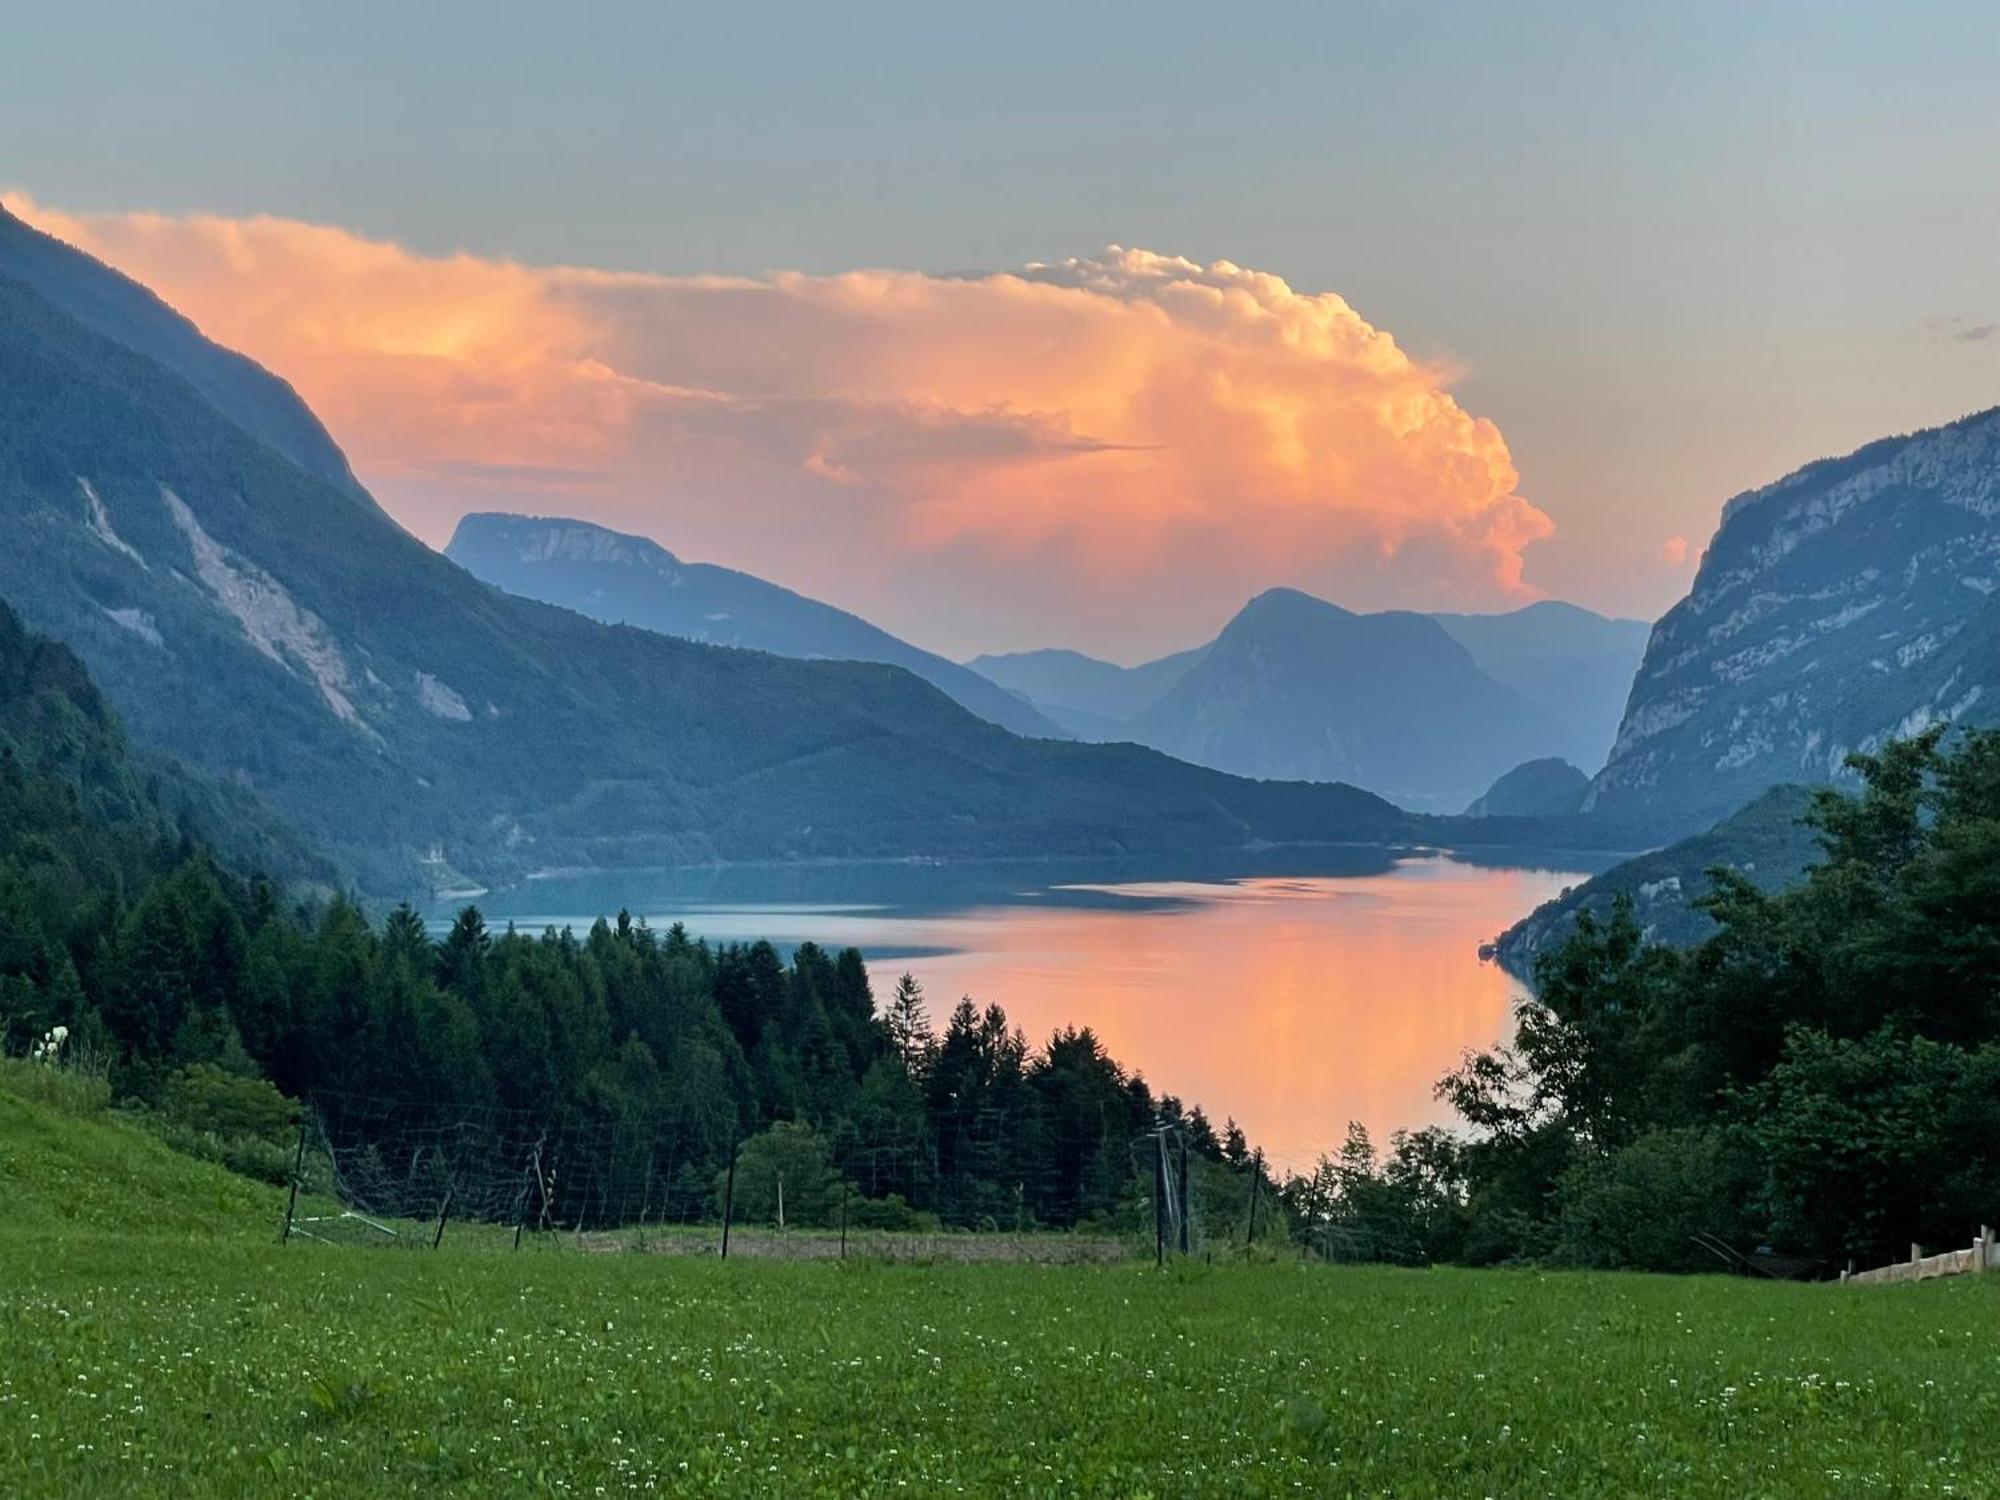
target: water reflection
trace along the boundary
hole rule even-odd
[[[1301,1162],[1337,1144],[1351,1118],[1378,1135],[1446,1118],[1430,1089],[1466,1048],[1489,1045],[1504,1034],[1517,985],[1477,956],[1477,944],[1590,871],[1596,861],[1557,855],[1542,869],[1482,867],[1440,855],[1357,849],[1266,859],[1255,873],[1221,862],[1168,876],[1111,860],[1092,865],[739,869],[545,882],[485,903],[490,921],[581,926],[622,906],[660,927],[678,919],[712,941],[764,939],[862,948],[882,993],[904,967],[923,980],[939,1024],[961,994],[1000,1004],[1034,1042],[1069,1023],[1094,1027],[1114,1055],[1220,1120],[1232,1114],[1280,1162]]]

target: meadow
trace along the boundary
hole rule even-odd
[[[129,1124],[0,1092],[0,1493],[17,1496],[691,1494],[818,1496],[940,1494],[1550,1496],[1988,1495],[2000,1489],[2000,1276],[1874,1289],[1608,1274],[1341,1268],[1282,1259],[1178,1266],[913,1263],[499,1251],[477,1237],[434,1251],[274,1243],[283,1205],[275,1192],[174,1154]]]

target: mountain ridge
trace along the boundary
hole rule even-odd
[[[1138,748],[1023,739],[976,718],[906,670],[860,662],[813,662],[696,644],[509,596],[478,581],[336,485],[255,437],[167,364],[91,329],[47,299],[0,254],[0,514],[16,543],[0,552],[0,589],[31,627],[74,648],[139,743],[267,801],[333,854],[347,879],[378,895],[516,881],[539,869],[782,859],[955,858],[1230,849],[1267,844],[1409,839],[1427,825],[1354,787],[1245,782]]]
[[[461,518],[443,554],[475,576],[509,593],[570,609],[609,624],[626,624],[704,643],[761,650],[795,658],[884,662],[910,670],[982,718],[1030,738],[1070,738],[1069,734],[1026,702],[971,670],[895,637],[862,617],[745,572],[712,564],[688,563],[654,540],[578,519],[476,511]]]
[[[1845,780],[1845,756],[1942,721],[1991,722],[2000,706],[2000,422],[1999,407],[1939,427],[1871,443],[1843,457],[1817,461],[1728,502],[1689,592],[1656,624],[1610,759],[1592,783],[1587,809],[1674,819],[1689,830],[1726,815],[1772,784]]]

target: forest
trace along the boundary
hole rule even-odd
[[[1438,1089],[1469,1129],[1402,1134],[1380,1150],[1359,1131],[1319,1166],[1322,1189],[1309,1234],[1329,1254],[1361,1259],[1724,1270],[1703,1239],[1741,1250],[1764,1246],[1832,1268],[1904,1259],[1912,1242],[1956,1247],[2000,1214],[2000,730],[1948,733],[1939,726],[1850,761],[1858,789],[1819,788],[1806,816],[1821,851],[1802,883],[1768,895],[1742,871],[1716,867],[1702,904],[1718,929],[1689,948],[1649,942],[1623,901],[1602,921],[1585,914],[1572,938],[1536,964],[1535,998],[1520,1006],[1512,1043],[1468,1058]]]
[[[494,932],[468,907],[438,936],[406,905],[377,920],[352,899],[241,874],[211,852],[200,822],[226,803],[170,811],[171,781],[141,768],[77,658],[0,611],[0,1045],[17,1056],[58,1040],[63,1063],[101,1074],[115,1098],[174,1144],[276,1182],[289,1175],[301,1100],[366,1134],[374,1103],[397,1101],[380,1173],[428,1127],[485,1124],[495,1140],[530,1125],[609,1145],[565,1163],[554,1218],[595,1223],[636,1206],[658,1218],[711,1219],[732,1160],[747,1215],[768,1216],[781,1178],[792,1223],[825,1222],[836,1210],[881,1227],[1142,1228],[1155,1165],[1146,1140],[1164,1126],[1187,1140],[1200,1236],[1210,1244],[1247,1239],[1246,1197],[1269,1184],[1265,1237],[1342,1259],[1718,1269],[1709,1245],[1771,1248],[1828,1267],[1900,1257],[1911,1242],[1957,1243],[2000,1206],[2000,731],[1925,734],[1852,759],[1856,790],[1820,789],[1806,817],[1822,853],[1803,881],[1775,895],[1720,867],[1702,904],[1717,930],[1693,947],[1652,943],[1622,905],[1543,956],[1509,1042],[1469,1058],[1437,1088],[1463,1123],[1372,1142],[1358,1129],[1312,1171],[1272,1184],[1248,1141],[1122,1067],[1085,1028],[1032,1044],[997,1007],[961,1000],[936,1020],[913,979],[879,992],[858,951],[711,944],[619,915],[585,931]]]

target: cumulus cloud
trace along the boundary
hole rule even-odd
[[[1133,651],[1188,643],[1255,590],[1287,582],[1354,604],[1505,606],[1534,596],[1522,581],[1522,550],[1554,529],[1523,497],[1503,435],[1456,404],[1446,370],[1417,360],[1332,293],[1299,293],[1273,274],[1127,249],[1000,273],[664,276],[425,254],[330,227],[272,218],[68,214],[14,195],[13,211],[144,281],[222,342],[249,353],[296,384],[391,511],[433,542],[469,507],[571,512],[649,533],[684,554],[762,570],[948,648],[1063,640]]]

